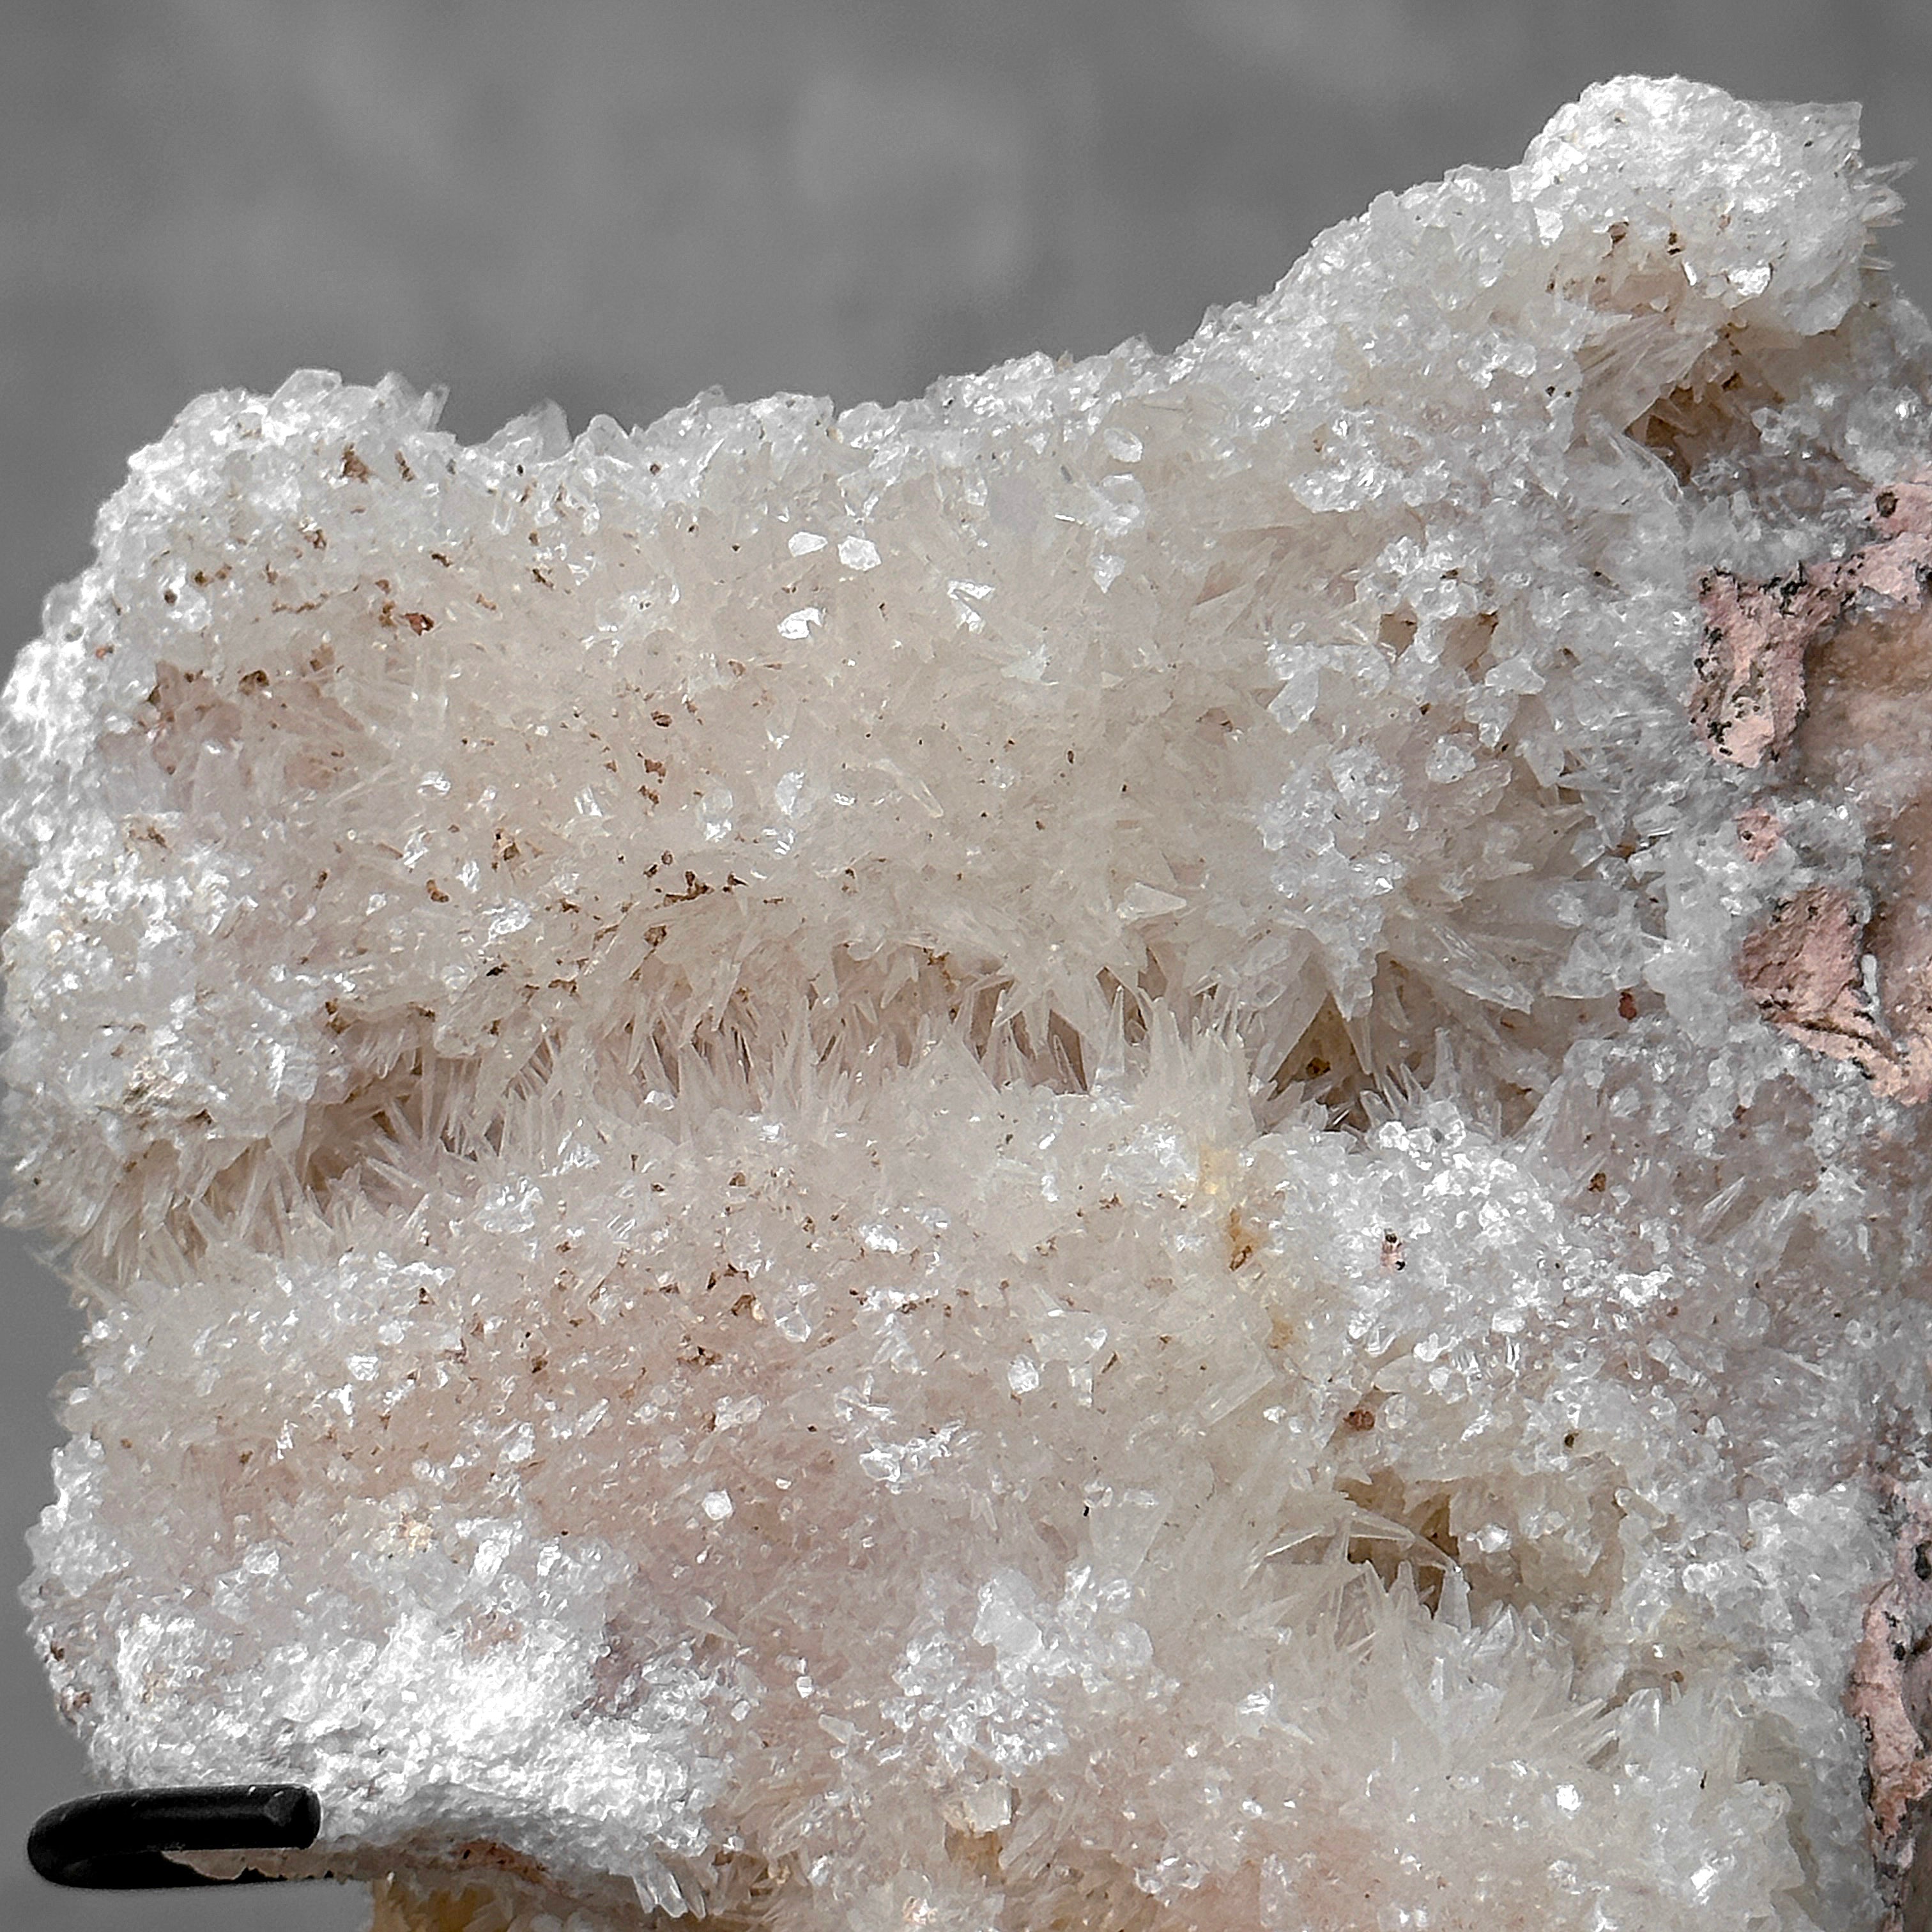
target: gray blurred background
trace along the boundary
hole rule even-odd
[[[779,388],[894,400],[940,376],[1035,349],[1094,352],[1136,333],[1172,346],[1212,304],[1262,292],[1323,226],[1457,164],[1509,162],[1552,111],[1592,80],[1630,70],[1682,73],[1760,97],[1863,100],[1867,154],[1881,161],[1932,154],[1932,8],[1918,0],[10,0],[0,20],[0,626],[8,650],[35,634],[40,596],[86,562],[93,510],[187,399],[212,386],[270,387],[302,365],[448,386],[446,423],[468,439],[548,397],[579,427],[595,412],[641,422],[715,383],[740,400]],[[88,1784],[79,1750],[56,1720],[17,1612],[8,1608],[0,1649],[0,1924],[22,1930],[359,1928],[367,1897],[332,1887],[97,1898],[41,1886],[20,1852],[32,1817]],[[77,1328],[62,1287],[12,1238],[3,1244],[6,1346],[0,1354],[0,1568],[9,1591],[28,1567],[20,1537],[50,1495],[50,1388],[74,1363]],[[1915,213],[1887,241],[1907,290],[1932,296],[1932,223]]]

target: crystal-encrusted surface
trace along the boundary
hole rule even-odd
[[[54,599],[5,698],[8,1136],[16,1217],[60,1239],[93,1318],[30,1595],[57,1690],[106,1777],[146,1783],[292,1777],[322,1796],[326,1865],[376,1879],[392,1923],[614,1926],[692,1910],[788,1928],[1863,1928],[1912,1904],[1926,1681],[1927,1192],[1932,824],[1926,329],[1869,254],[1896,198],[1858,160],[1850,111],[1751,106],[1690,83],[1626,80],[1564,110],[1516,167],[1418,188],[1324,236],[1270,297],[1215,316],[1177,352],[1020,362],[893,409],[705,399],[644,431],[529,418],[473,449],[436,431],[434,400],[316,375],[192,404],[104,512],[97,564]]]

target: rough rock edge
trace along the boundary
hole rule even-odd
[[[1932,1806],[1932,1750],[1926,1739],[1932,1724],[1932,1504],[1898,1498],[1904,1514],[1896,1544],[1894,1573],[1869,1599],[1845,1696],[1845,1707],[1864,1735],[1868,1753],[1870,1845],[1887,1910],[1880,1932],[1916,1932],[1932,1915],[1932,1857],[1920,1862],[1915,1856]]]
[[[1720,568],[1706,574],[1699,586],[1706,632],[1696,660],[1688,706],[1692,725],[1714,760],[1754,770],[1789,751],[1806,708],[1805,672],[1807,653],[1828,643],[1862,592],[1915,609],[1924,604],[1927,574],[1932,572],[1932,473],[1922,475],[1876,493],[1868,516],[1876,538],[1845,558],[1800,565],[1789,577],[1765,580],[1747,580]]]
[[[1932,568],[1932,477],[1923,474],[1876,493],[1868,514],[1874,539],[1844,558],[1802,565],[1784,578],[1753,581],[1718,569],[1702,579],[1698,595],[1706,624],[1687,706],[1693,727],[1714,760],[1753,770],[1790,751],[1807,710],[1807,657],[1828,644],[1864,596],[1910,614],[1924,610]],[[1904,1024],[1890,1028],[1865,970],[1864,938],[1870,914],[1849,888],[1814,885],[1779,905],[1769,921],[1748,935],[1738,955],[1738,976],[1766,1019],[1810,1051],[1858,1066],[1881,1094],[1914,1106],[1932,1100],[1932,984],[1892,988]],[[1754,862],[1766,858],[1782,837],[1775,814],[1756,804],[1738,817],[1739,844]]]

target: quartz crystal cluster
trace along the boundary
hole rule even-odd
[[[143,452],[8,686],[0,741],[13,1214],[56,1244],[92,1322],[28,1594],[55,1688],[110,1780],[296,1780],[321,1795],[324,1836],[291,1867],[374,1880],[382,1926],[611,1929],[687,1915],[787,1932],[1899,1927],[1932,1910],[1932,336],[1871,250],[1897,197],[1861,160],[1851,110],[1747,105],[1707,86],[1632,79],[1593,88],[1507,171],[1462,171],[1326,233],[1270,296],[1215,314],[1178,351],[1022,360],[894,407],[704,398],[646,430],[535,416],[471,448],[438,430],[435,398],[303,374],[271,395],[208,395]]]

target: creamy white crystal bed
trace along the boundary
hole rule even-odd
[[[18,661],[0,724],[12,1213],[55,1244],[92,1318],[29,1597],[56,1694],[113,1784],[292,1781],[318,1794],[322,1835],[286,1867],[373,1880],[384,1927],[614,1928],[690,1914],[780,1932],[1909,1927],[1932,1900],[1912,1844],[1932,1788],[1928,1114],[1932,1082],[1932,336],[1874,253],[1897,197],[1859,158],[1853,110],[1748,104],[1687,82],[1622,80],[1560,112],[1518,166],[1415,189],[1323,236],[1270,296],[1216,314],[1176,352],[1023,360],[892,408],[706,398],[645,430],[531,417],[472,448],[438,431],[434,398],[316,375],[193,403],[102,512],[98,554]]]

